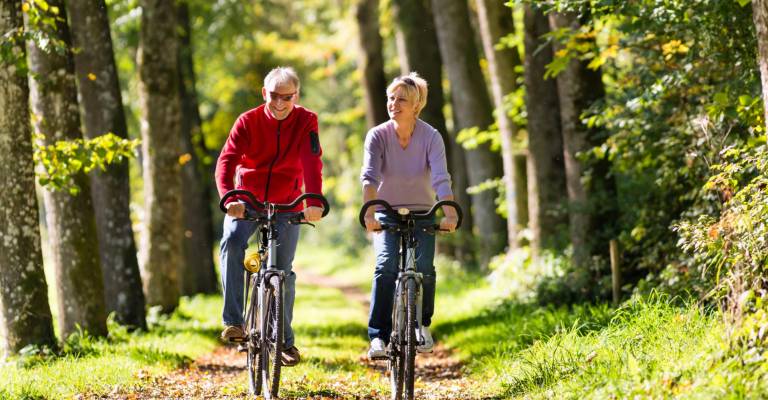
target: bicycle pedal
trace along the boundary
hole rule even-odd
[[[369,358],[374,361],[387,360],[389,359],[389,357],[385,355],[381,356],[371,357]]]
[[[240,338],[239,338],[232,337],[227,339],[230,343],[238,343],[238,344],[247,342],[247,338],[244,337]]]

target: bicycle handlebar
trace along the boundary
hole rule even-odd
[[[382,199],[376,199],[366,202],[361,209],[359,215],[359,221],[362,227],[366,227],[364,220],[368,208],[374,205],[382,205],[385,209],[384,213],[402,221],[409,217],[415,220],[423,220],[432,218],[438,209],[443,206],[450,206],[456,211],[458,219],[456,229],[460,228],[463,217],[463,213],[459,204],[451,200],[441,200],[434,204],[429,211],[420,213],[410,212],[408,214],[402,215],[395,211],[389,203]]]
[[[297,206],[306,199],[315,199],[321,201],[323,204],[324,209],[322,215],[323,218],[329,213],[330,209],[329,203],[322,194],[308,193],[304,193],[297,198],[290,204],[278,204],[259,201],[250,191],[246,190],[236,189],[227,192],[220,201],[219,205],[221,210],[225,213],[227,212],[225,204],[230,197],[237,195],[244,195],[250,200],[250,204],[256,208],[266,209],[268,205],[272,205],[277,210],[291,210]]]

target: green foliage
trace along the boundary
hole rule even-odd
[[[35,162],[42,167],[42,171],[38,172],[38,181],[40,185],[52,190],[66,190],[73,194],[79,193],[80,188],[76,185],[75,176],[81,172],[88,173],[95,168],[105,171],[110,164],[123,162],[125,159],[133,157],[136,149],[141,141],[137,139],[133,140],[123,139],[110,132],[92,139],[78,139],[71,141],[61,141],[48,145],[42,144],[43,136],[37,135],[34,157]]]
[[[733,318],[739,319],[743,311],[743,297],[765,287],[765,272],[768,265],[768,223],[768,192],[768,160],[766,152],[765,138],[727,147],[721,152],[722,162],[712,166],[713,174],[704,186],[706,190],[722,200],[722,209],[717,213],[701,215],[694,219],[681,221],[676,227],[681,235],[679,246],[692,256],[690,267],[711,283],[706,286],[712,290],[708,294],[726,298]]]
[[[730,0],[665,1],[647,0],[633,2],[594,0],[561,0],[553,2],[533,1],[547,11],[574,12],[579,16],[580,28],[555,31],[548,36],[562,45],[547,73],[555,76],[571,59],[588,60],[590,68],[600,68],[606,89],[605,98],[595,103],[581,118],[586,126],[602,129],[607,133],[599,144],[582,156],[587,165],[585,183],[608,175],[616,187],[597,187],[593,194],[597,198],[596,207],[606,207],[605,200],[616,198],[618,205],[618,216],[598,229],[597,236],[611,238],[618,234],[623,254],[624,279],[633,284],[642,278],[639,288],[644,290],[660,283],[676,290],[702,289],[702,283],[692,270],[695,261],[676,247],[677,235],[673,228],[678,221],[718,214],[719,197],[703,187],[711,173],[711,166],[722,162],[723,149],[745,143],[750,137],[763,133],[762,109],[755,34],[750,9]],[[610,165],[606,172],[600,165]]]

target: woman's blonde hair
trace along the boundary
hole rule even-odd
[[[411,72],[408,74],[395,78],[391,84],[387,87],[386,91],[388,96],[392,94],[397,88],[402,88],[407,99],[417,104],[416,117],[418,117],[422,109],[426,106],[427,102],[428,86],[426,81],[415,72]]]

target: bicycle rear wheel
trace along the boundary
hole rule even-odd
[[[405,343],[403,367],[404,383],[404,399],[409,400],[414,399],[415,365],[416,345],[416,336],[415,332],[417,328],[416,302],[417,296],[417,284],[415,279],[408,279],[405,284],[406,298],[406,306]]]
[[[281,373],[281,357],[283,345],[283,287],[283,283],[278,275],[274,275],[270,279],[265,292],[265,303],[262,309],[265,315],[261,320],[264,334],[262,339],[261,360],[262,379],[264,387],[264,394],[266,398],[278,397],[280,375]]]

